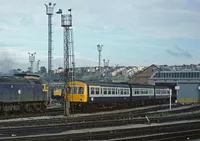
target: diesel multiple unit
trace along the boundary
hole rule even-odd
[[[109,105],[119,105],[138,104],[153,103],[157,102],[160,103],[164,103],[168,102],[169,98],[170,90],[168,87],[163,86],[145,85],[137,84],[121,83],[99,82],[79,81],[74,81],[67,84],[66,94],[65,98],[66,98],[70,101],[74,108],[75,107],[83,107],[86,105],[90,105],[90,107],[92,107],[91,105],[98,107],[105,107]]]

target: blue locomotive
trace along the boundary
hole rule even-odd
[[[47,93],[44,89],[44,87],[43,83],[37,75],[19,74],[17,74],[13,76],[0,76],[0,110],[4,112],[6,112],[16,110],[24,111],[29,112],[42,112],[46,110],[46,107],[48,102]]]

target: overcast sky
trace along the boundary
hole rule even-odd
[[[110,60],[111,65],[120,64],[118,65],[145,66],[153,64],[169,64],[167,65],[183,64],[200,63],[200,0],[56,0],[49,1],[45,0],[1,0],[0,11],[0,62],[5,68],[21,67],[25,70],[28,66],[28,52],[32,53],[36,52],[36,61],[41,59],[41,65],[47,66],[47,19],[46,11],[44,3],[55,2],[56,4],[54,12],[61,8],[65,14],[68,8],[72,8],[74,36],[74,46],[75,50],[76,66],[93,66],[98,65],[98,59],[97,44],[103,44],[102,59]],[[53,68],[63,67],[63,30],[60,25],[60,15],[54,14],[53,19]]]

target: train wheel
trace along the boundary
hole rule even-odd
[[[36,112],[40,112],[41,106],[40,104],[34,104],[34,109]]]
[[[32,105],[30,104],[26,104],[25,106],[25,110],[29,113],[33,112],[34,110]]]
[[[43,103],[42,105],[41,103],[39,112],[43,113],[44,112],[46,111],[46,107]]]

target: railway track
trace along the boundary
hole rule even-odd
[[[125,113],[129,114],[133,114],[133,112],[135,112],[137,113],[136,116],[139,114],[141,114],[142,117],[142,113],[152,111],[168,109],[169,105],[167,104],[163,104],[165,105],[157,105],[142,107],[128,109],[124,109],[112,111],[107,111],[92,113],[73,114],[67,119],[71,121],[74,119],[78,120],[79,118],[81,122],[82,118],[83,119],[87,120],[89,116],[93,116],[93,120],[99,120],[100,118],[103,120],[102,118],[106,117],[107,115],[114,116],[112,117],[117,116],[124,115]],[[10,119],[25,118],[29,118],[45,116],[54,116],[63,115],[64,111],[62,108],[49,108],[51,109],[47,109],[47,111],[43,113],[20,113],[17,111],[13,113],[9,114],[6,116],[2,113],[0,113],[0,121],[3,120]],[[182,107],[183,105],[176,104],[172,104],[172,108]],[[188,106],[190,105],[189,103]]]
[[[6,115],[5,115],[2,113],[0,113],[0,120],[9,119],[21,118],[30,117],[34,117],[32,116],[36,117],[47,116],[51,116],[62,115],[64,110],[60,108],[53,108],[51,109],[47,109],[45,112],[41,113],[33,113],[35,112],[31,113],[21,113],[18,111],[13,112]]]
[[[60,127],[57,133],[49,131],[48,133],[43,133],[44,129],[39,133],[41,134],[36,133],[37,130],[33,130],[32,134],[28,135],[27,133],[31,133],[25,129],[21,130],[21,133],[26,133],[21,136],[18,134],[13,133],[14,138],[9,136],[7,137],[0,137],[0,140],[8,141],[12,140],[19,141],[17,140],[24,141],[22,140],[36,141],[41,140],[39,141],[46,140],[50,141],[53,140],[68,140],[72,141],[77,140],[127,140],[135,140],[139,141],[150,140],[156,140],[161,141],[162,139],[165,140],[172,140],[174,137],[177,141],[180,137],[181,139],[194,138],[199,138],[200,136],[200,120],[194,120],[190,121],[186,120],[187,121],[171,122],[160,124],[155,124],[147,125],[141,124],[133,125],[119,126],[103,128],[91,128],[79,130],[72,130],[68,131],[64,130],[62,132]],[[55,128],[56,131],[59,128]],[[37,135],[32,135],[35,134]]]
[[[49,116],[63,115],[64,111],[64,109],[62,108],[50,108],[45,111],[46,112],[40,113],[21,113],[18,111],[13,112],[6,115],[3,114],[5,113],[0,113],[0,120],[8,119],[21,118],[28,117],[26,118],[30,117],[34,117]],[[86,116],[94,114],[96,115],[97,114],[101,115],[103,114],[107,114],[111,113],[116,114],[115,111],[119,111],[116,113],[122,112],[120,111],[124,111],[123,110],[128,112],[127,109],[123,109],[121,110],[115,110],[114,112],[112,111],[103,111],[96,113],[86,113],[76,114],[72,114],[72,117],[77,116],[84,116],[88,117]],[[153,107],[148,109],[147,108],[147,112],[149,110],[160,109],[158,108],[162,109],[166,109],[167,108],[167,104],[163,105],[157,105],[151,106],[149,107]],[[172,104],[172,107],[178,107],[182,105],[180,105]],[[139,107],[139,109],[142,108],[144,107]],[[132,108],[132,110],[134,109],[136,108]],[[144,111],[145,113],[145,110]]]
[[[150,125],[154,123],[164,123],[174,121],[178,121],[189,120],[200,119],[200,112],[198,113],[193,113],[182,115],[171,116],[165,117],[152,117],[147,119],[146,117],[138,118],[127,119],[117,120],[109,120],[90,122],[84,122],[70,123],[54,124],[38,125],[24,126],[24,125],[12,127],[2,127],[0,128],[0,132],[2,135],[3,136],[11,136],[11,133],[16,135],[19,136],[23,136],[25,132],[26,135],[34,135],[52,133],[57,133],[72,130],[78,130],[88,128],[113,127],[125,125],[129,125],[136,126],[139,124],[145,124]]]
[[[66,117],[68,118],[61,116],[56,117],[42,118],[38,119],[37,117],[35,118],[22,119],[6,120],[1,120],[0,123],[0,127],[11,126],[20,126],[37,125],[54,124],[71,123],[76,122],[74,123],[81,122],[90,122],[106,120],[117,120],[128,119],[136,117],[143,117],[149,113],[151,114],[152,113],[152,110],[156,110],[153,112],[155,112],[158,110],[167,108],[168,107],[163,108],[161,105],[161,107],[157,107],[153,106],[155,107],[147,107],[143,109],[141,108],[131,110],[133,111],[128,110],[128,112],[120,113],[116,114],[118,113],[112,114],[114,113],[101,114],[85,116],[75,117]],[[185,111],[183,112],[190,111],[194,111],[199,106],[192,106],[190,107],[182,107],[182,109],[178,109],[171,112],[177,111],[175,112],[180,113],[182,112],[180,111]],[[148,111],[148,112],[144,112],[147,111]],[[164,112],[166,112],[165,110]],[[162,114],[161,112],[160,114]]]

